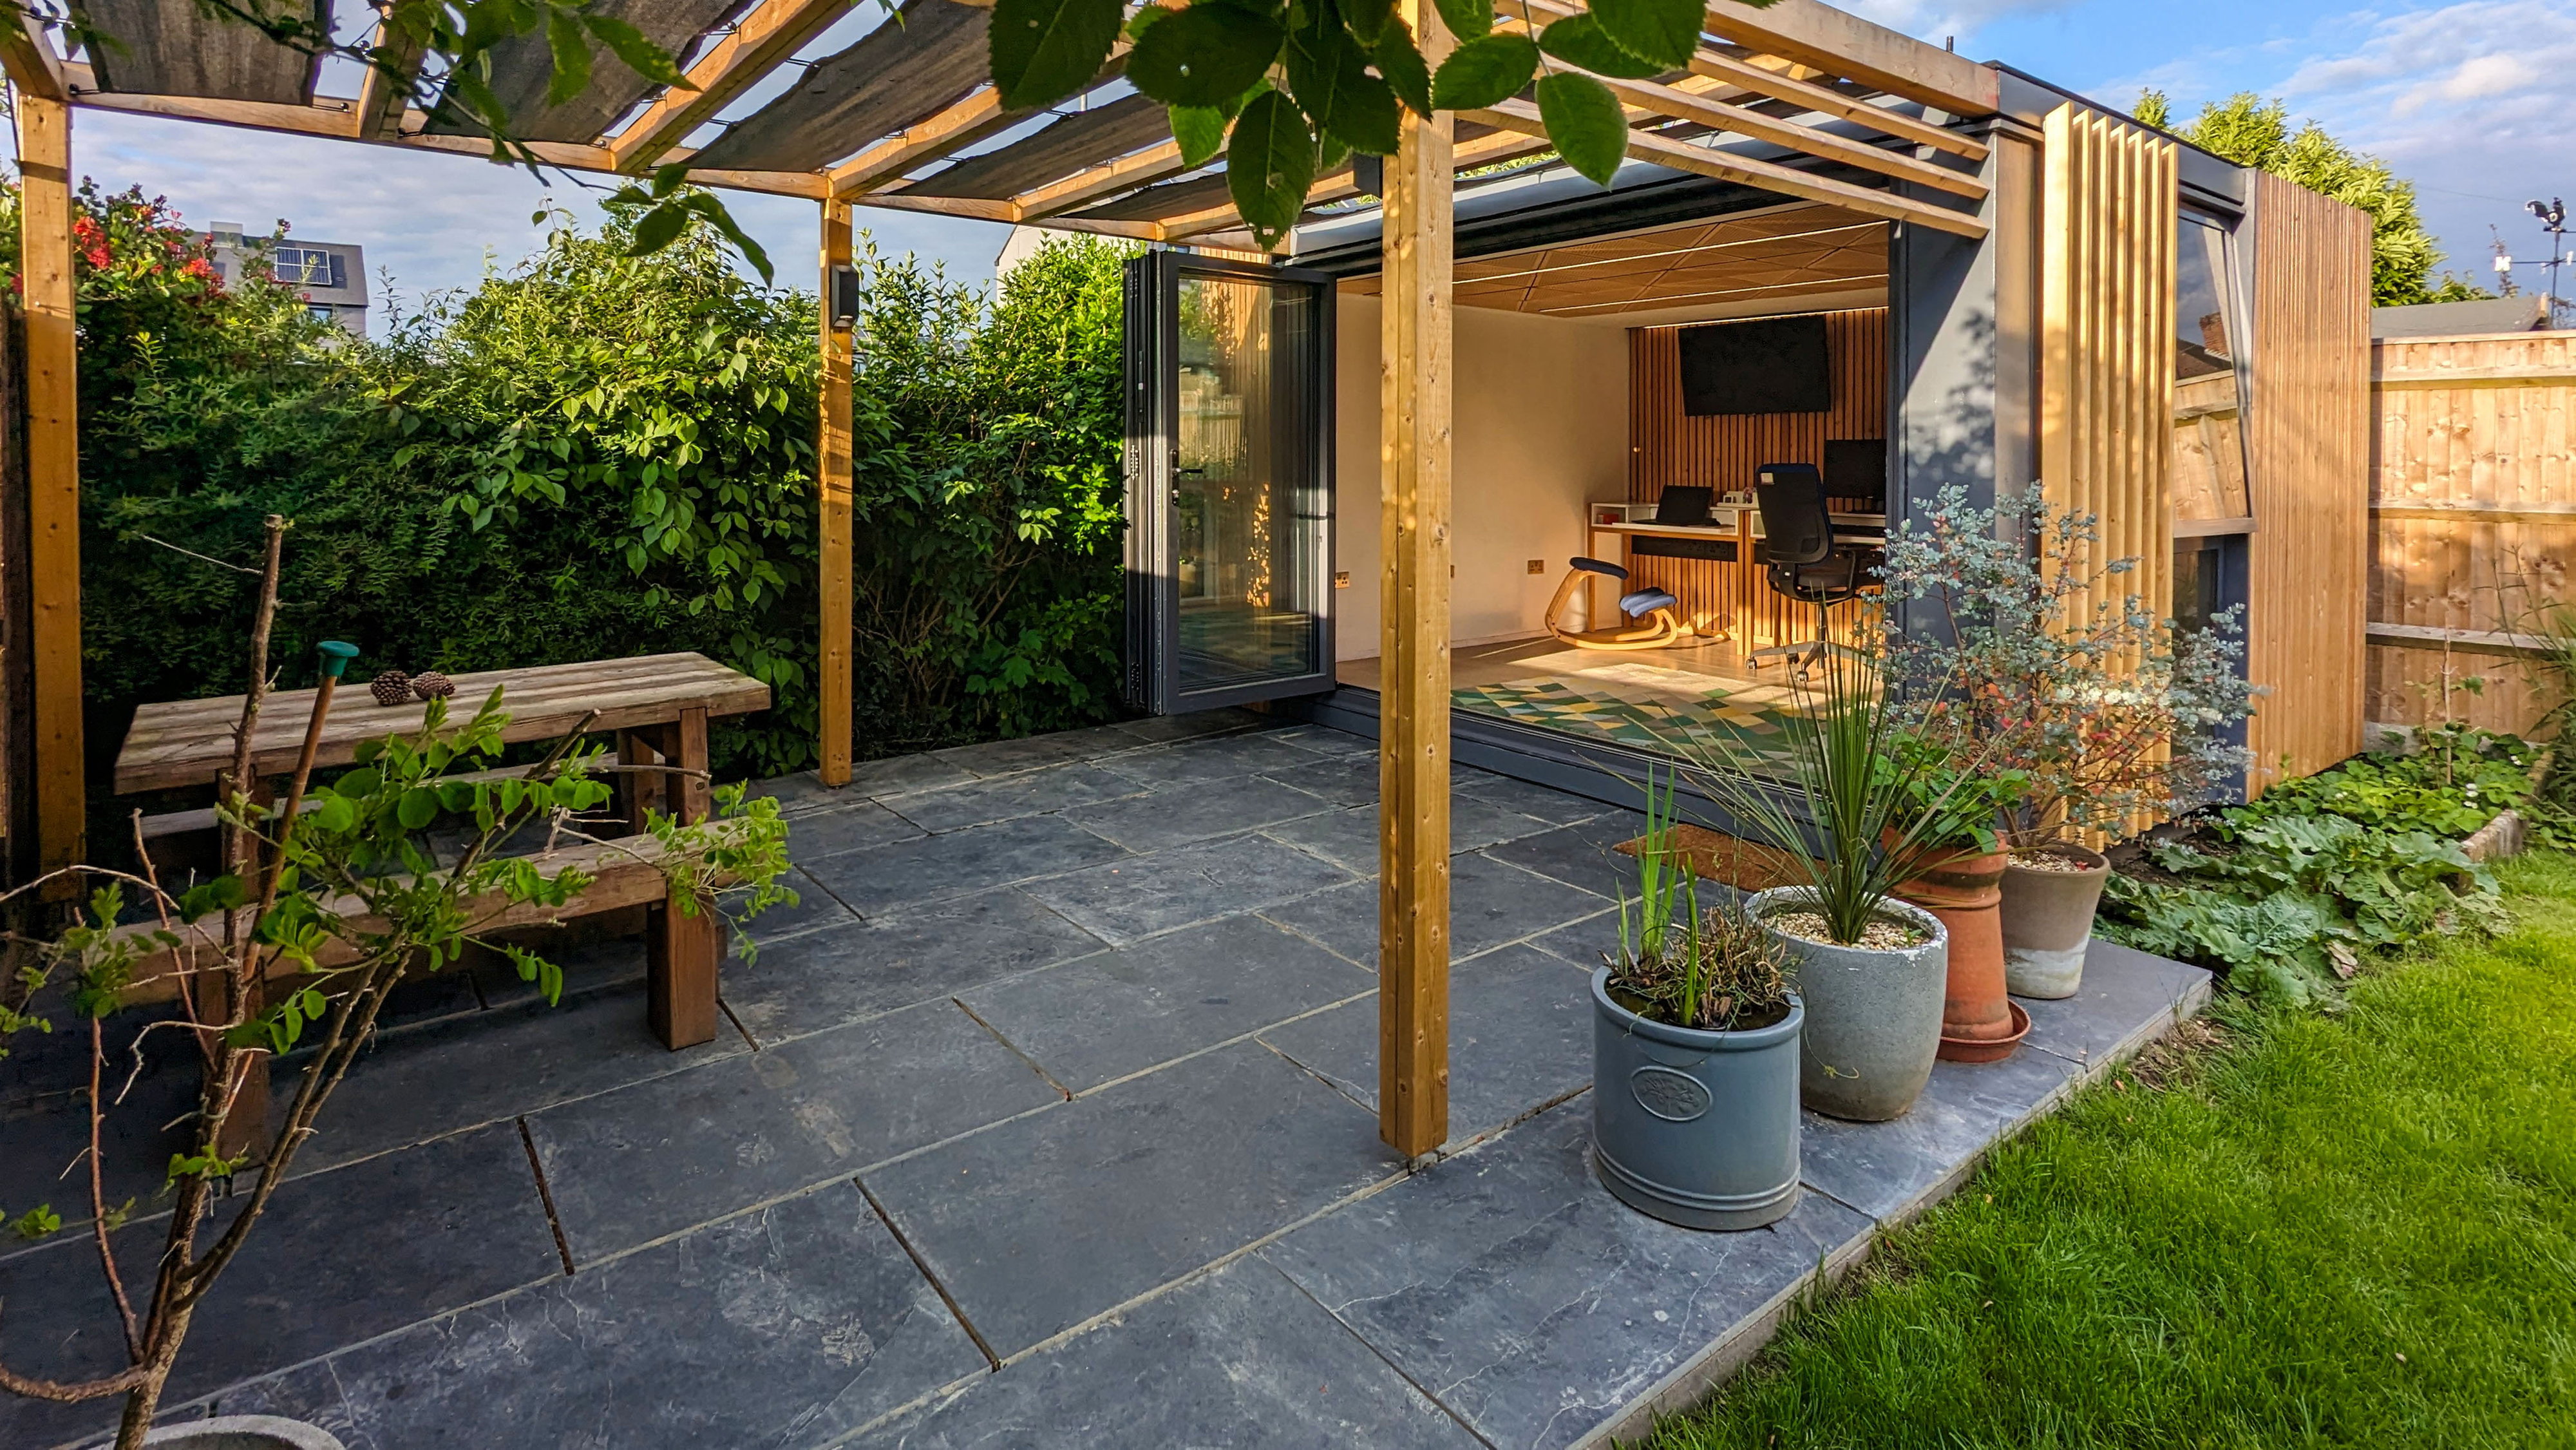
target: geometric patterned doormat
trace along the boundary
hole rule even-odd
[[[1781,734],[1781,715],[1771,700],[1756,704],[1741,695],[1778,696],[1786,692],[1758,687],[1735,691],[1715,687],[1688,694],[1577,690],[1559,679],[1543,677],[1454,690],[1454,709],[1496,716],[1579,737],[1603,739],[1650,750],[1716,753],[1730,747],[1776,758],[1781,749],[1765,739]]]

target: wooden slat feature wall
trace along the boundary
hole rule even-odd
[[[2255,250],[2250,438],[2256,530],[2249,543],[2248,670],[2253,682],[2268,689],[2247,732],[2256,764],[2248,790],[2323,769],[2360,751],[2364,701],[2368,532],[2370,225],[2364,213],[2268,175],[2256,174],[2252,213]]]
[[[1630,330],[1631,451],[1628,496],[1633,502],[1654,502],[1666,484],[1705,485],[1722,492],[1753,487],[1756,470],[1764,463],[1799,462],[1821,465],[1827,440],[1884,438],[1888,398],[1887,309],[1869,308],[1825,313],[1833,405],[1827,412],[1693,417],[1684,412],[1679,363],[1679,325]],[[1812,609],[1772,592],[1748,560],[1735,563],[1645,557],[1632,560],[1632,588],[1664,588],[1679,597],[1696,628],[1724,630],[1746,649],[1803,640],[1813,636]]]
[[[2529,632],[2546,606],[2576,598],[2569,581],[2576,568],[2576,332],[2396,339],[2374,344],[2371,498],[2374,509],[2368,603],[2374,633],[2368,653],[2366,712],[2372,722],[2419,724],[2452,718],[2493,729],[2528,733],[2562,697],[2560,686],[2527,655],[2486,636]]]
[[[2054,508],[2079,508],[2099,516],[2101,559],[2140,558],[2138,572],[2114,578],[2111,588],[2143,596],[2160,616],[2170,611],[2171,550],[2169,500],[2175,360],[2175,249],[2179,199],[2176,144],[2102,114],[2063,104],[2045,118],[2041,265],[2040,470]],[[2117,597],[2079,600],[2086,615]]]

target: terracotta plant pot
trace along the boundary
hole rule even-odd
[[[2000,914],[2001,880],[2007,864],[2007,852],[1960,849],[1925,853],[1918,864],[1918,875],[1897,890],[1898,897],[1923,907],[1941,920],[1949,936],[1947,980],[1939,1057],[1953,1061],[1990,1062],[2009,1056],[2029,1030],[2028,1015],[2008,1000]]]
[[[2006,865],[2001,884],[2000,920],[2008,991],[2015,995],[2040,999],[2061,999],[2074,995],[2080,988],[2087,946],[2109,870],[2107,856],[2074,844],[2060,844],[2021,851]],[[2038,854],[2084,864],[2082,872],[2045,870],[2020,864]]]
[[[1755,894],[1745,909],[1764,925],[1795,965],[1794,976],[1806,1015],[1800,1054],[1800,1092],[1804,1107],[1829,1116],[1857,1121],[1883,1121],[1904,1115],[1928,1081],[1938,1044],[1947,937],[1938,918],[1901,900],[1887,902],[1886,912],[1923,930],[1926,940],[1906,948],[1876,949],[1819,942],[1769,928],[1767,918],[1774,911],[1810,907],[1816,897],[1812,887],[1781,887]]]
[[[1744,1031],[1711,1031],[1678,1027],[1639,1016],[1611,999],[1607,967],[1595,970],[1591,989],[1595,1008],[1594,1167],[1609,1192],[1643,1213],[1685,1227],[1709,1231],[1760,1228],[1788,1214],[1797,1202],[1799,1177],[1799,1041],[1805,1013],[1796,1003],[1781,1022]]]

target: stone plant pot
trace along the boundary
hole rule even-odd
[[[1608,968],[1594,970],[1591,996],[1595,1007],[1594,1166],[1605,1188],[1629,1206],[1666,1222],[1699,1230],[1755,1229],[1784,1217],[1796,1203],[1799,1180],[1799,1041],[1805,1013],[1794,997],[1790,1014],[1779,1023],[1745,1031],[1708,1031],[1668,1025],[1632,1013],[1610,998]]]
[[[302,1422],[273,1416],[248,1415],[214,1417],[165,1425],[148,1432],[143,1443],[158,1450],[346,1450],[342,1441],[328,1432]]]
[[[2109,871],[2107,856],[2080,846],[2065,843],[2018,853],[2006,867],[2001,884],[2000,920],[2008,989],[2013,995],[2041,999],[2061,999],[2074,995],[2080,987],[2087,946]],[[2046,854],[2086,864],[2081,873],[2035,869],[2019,864],[2028,856]]]
[[[1772,911],[1812,906],[1816,895],[1812,887],[1781,887],[1755,894],[1746,908],[1782,945],[1792,963],[1807,1018],[1801,1036],[1801,1094],[1805,1107],[1830,1116],[1860,1121],[1892,1120],[1908,1110],[1928,1080],[1940,1042],[1947,969],[1948,934],[1939,919],[1918,906],[1891,898],[1882,910],[1927,932],[1927,940],[1907,949],[1880,950],[1812,941],[1769,928],[1766,918]]]
[[[1900,898],[1927,909],[1944,924],[1949,940],[1940,1059],[1968,1062],[1993,1062],[2009,1056],[2031,1029],[2028,1015],[2007,998],[2004,948],[1999,912],[2007,852],[1954,849],[1925,853],[1917,863],[1918,874],[1898,889]]]

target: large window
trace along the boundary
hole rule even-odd
[[[2232,282],[2232,236],[2219,220],[2186,209],[2179,226],[2176,277],[2176,360],[2171,498],[2177,534],[2240,530],[2250,524],[2251,510],[2243,431],[2243,316]]]

